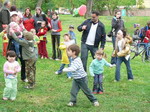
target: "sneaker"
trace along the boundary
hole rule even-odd
[[[97,94],[97,92],[92,92],[93,94]]]
[[[42,55],[41,59],[45,58],[43,57]]]
[[[23,88],[29,89],[33,89],[34,87],[35,86],[28,85]]]
[[[128,79],[128,81],[133,81],[133,79]]]
[[[57,76],[59,74],[57,70],[55,73]]]
[[[2,100],[6,100],[5,101],[9,99],[5,97],[3,97]]]
[[[71,102],[70,102],[66,105],[71,107],[76,105],[74,104],[76,103]]]
[[[57,58],[54,60],[58,61],[61,60]]]
[[[114,80],[114,82],[118,82],[120,81]]]
[[[28,81],[27,79],[25,79],[21,81],[25,82],[29,82]]]
[[[96,107],[100,106],[99,105],[99,102],[97,101],[96,101],[92,104]]]
[[[100,91],[99,93],[98,91],[98,94],[102,94],[104,93]]]
[[[71,77],[68,77],[68,79],[71,79]]]
[[[14,101],[17,100],[15,99],[17,98],[13,98],[9,100]]]

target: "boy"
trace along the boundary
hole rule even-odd
[[[25,88],[29,89],[34,88],[35,83],[35,79],[36,65],[36,58],[37,60],[34,48],[33,34],[31,32],[25,31],[23,32],[24,38],[25,39],[21,40],[19,39],[14,32],[12,32],[12,36],[15,41],[19,43],[22,47],[22,56],[24,61],[25,59],[25,68],[26,66],[25,70],[25,74],[26,73],[29,85],[25,86]]]
[[[71,25],[69,26],[69,30],[68,34],[72,37],[70,38],[76,42],[74,43],[78,43],[76,41],[76,36],[74,32],[73,33],[74,27],[75,26]]]
[[[71,93],[70,91],[71,95],[71,98],[69,104],[68,102],[68,106],[74,106],[76,103],[76,99],[78,91],[79,93],[80,88],[88,98],[94,105],[95,106],[99,106],[99,103],[96,98],[91,92],[92,91],[88,88],[87,81],[87,73],[84,71],[82,62],[81,61],[80,57],[78,57],[79,53],[80,53],[79,46],[78,46],[74,44],[69,46],[67,51],[68,55],[68,56],[72,58],[71,65],[70,67],[66,68],[63,69],[63,72],[72,72],[73,81],[72,86]]]

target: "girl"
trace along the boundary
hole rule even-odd
[[[48,53],[46,47],[47,38],[46,40],[46,34],[48,30],[46,26],[46,22],[44,21],[42,21],[41,26],[41,27],[38,32],[37,35],[39,37],[40,41],[38,45],[38,54],[40,55],[41,59],[45,58],[46,60],[48,57]]]
[[[62,58],[61,63],[62,63],[58,71],[55,72],[55,74],[61,74],[63,69],[65,66],[65,65],[70,63],[69,60],[71,59],[68,59],[67,52],[66,51],[67,47],[73,44],[75,44],[75,41],[73,40],[71,40],[71,38],[69,34],[64,34],[63,38],[64,36],[64,43],[63,41],[59,47],[62,51]],[[68,72],[67,75],[67,76],[70,80],[71,76],[71,72]],[[68,66],[70,66],[69,64]]]
[[[130,54],[129,56],[130,52],[130,47],[129,43],[130,44],[132,40],[129,36],[126,36],[126,32],[123,30],[119,30],[117,33],[116,43],[115,50],[113,54],[113,56],[117,57],[116,69],[115,76],[115,82],[118,81],[120,81],[120,67],[122,62],[124,62],[126,66],[127,70],[128,78],[129,81],[132,81],[133,79],[132,68],[131,70],[130,63]]]
[[[6,59],[7,57],[7,60],[4,65],[3,68],[5,80],[5,83],[6,87],[4,88],[3,99],[4,100],[9,100],[7,99],[14,100],[16,99],[17,91],[17,73],[20,72],[21,69],[19,64],[16,60],[15,62],[16,56],[16,55],[14,51],[8,51],[7,54]]]
[[[53,13],[51,23],[52,30],[51,28],[52,33],[51,31],[52,46],[53,51],[52,55],[52,59],[59,60],[61,59],[61,52],[59,48],[60,42],[60,31],[62,31],[61,21],[58,19],[58,15],[55,11],[55,13]],[[56,47],[57,49],[57,57],[56,54]]]
[[[111,67],[113,67],[113,65],[112,65],[106,61],[103,57],[104,57],[104,53],[103,50],[97,50],[95,54],[95,58],[90,65],[89,69],[91,76],[95,77],[94,78],[93,87],[93,94],[103,94],[103,87],[102,85],[103,81],[103,77],[104,67],[105,65]]]
[[[112,39],[113,47],[113,51],[115,48],[115,42],[117,33],[120,29],[124,29],[124,22],[121,17],[121,13],[119,10],[115,12],[115,15],[112,20],[112,33],[113,31]],[[116,64],[116,57],[111,57],[111,64]]]

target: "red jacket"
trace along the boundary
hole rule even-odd
[[[28,18],[24,16],[23,19],[23,24],[26,30],[29,31],[32,29],[34,29],[34,19],[32,18]]]

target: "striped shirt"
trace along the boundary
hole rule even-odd
[[[77,57],[73,59],[72,58],[71,65],[70,67],[66,68],[63,69],[63,72],[72,72],[72,77],[75,79],[79,79],[84,77],[88,75],[87,74],[84,69],[83,66],[82,62],[80,58],[81,57]]]

